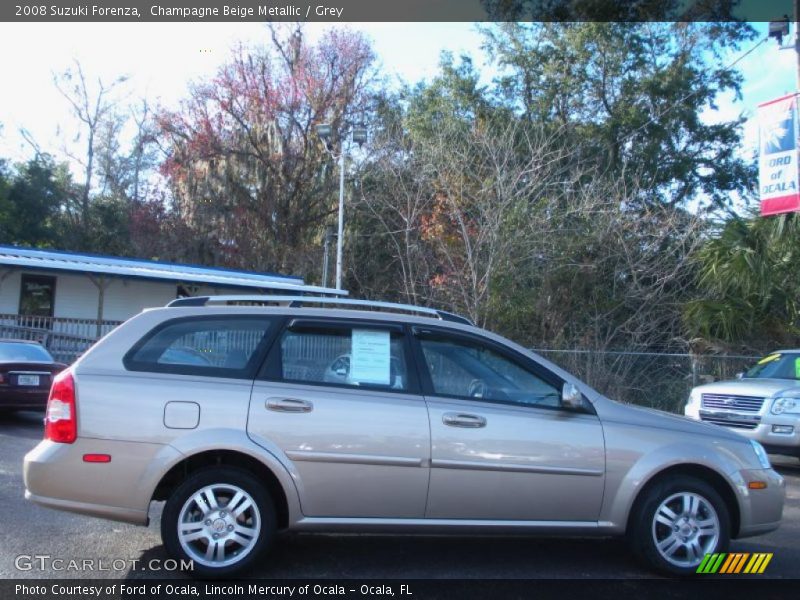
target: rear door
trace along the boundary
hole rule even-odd
[[[295,319],[290,321],[273,346],[264,369],[253,388],[248,425],[248,433],[256,443],[275,444],[293,465],[303,514],[316,517],[423,517],[428,483],[430,444],[427,410],[412,369],[406,337],[402,327],[388,323],[329,319]]]
[[[426,518],[562,521],[596,521],[602,503],[605,463],[604,441],[601,424],[587,402],[587,410],[582,412],[569,411],[560,406],[561,379],[527,359],[489,340],[433,329],[416,329],[417,356],[423,367],[423,377],[429,411],[432,442],[430,487]]]

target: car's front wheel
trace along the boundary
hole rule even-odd
[[[686,476],[677,476],[663,479],[644,491],[644,496],[634,509],[629,534],[630,540],[636,554],[657,570],[674,575],[686,575],[694,573],[706,555],[726,551],[730,540],[730,528],[729,513],[724,502],[715,489],[700,479]]]
[[[249,569],[273,538],[276,523],[274,506],[264,486],[247,471],[230,467],[209,467],[192,475],[178,487],[166,502],[162,516],[161,531],[164,544],[169,554],[177,559],[193,561],[193,574],[202,577],[228,577]]]

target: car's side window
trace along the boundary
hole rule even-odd
[[[420,346],[435,394],[500,402],[547,407],[560,407],[560,393],[558,388],[507,357],[480,343],[462,339],[442,336],[420,339]]]
[[[125,366],[131,370],[238,377],[251,370],[257,358],[257,353],[272,323],[271,319],[261,318],[228,317],[224,318],[191,318],[172,321],[150,333],[125,357]]]
[[[311,328],[287,329],[280,338],[280,378],[285,381],[318,384],[327,384],[400,390],[408,390],[408,372],[404,352],[402,333],[378,327],[353,325],[333,328]]]

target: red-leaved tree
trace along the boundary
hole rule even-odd
[[[170,185],[175,208],[194,234],[186,258],[212,264],[310,275],[318,270],[318,237],[335,208],[337,172],[316,133],[316,125],[330,122],[334,131],[343,132],[365,119],[372,93],[374,53],[364,35],[345,29],[328,30],[315,44],[307,43],[299,26],[288,29],[270,28],[270,44],[257,48],[239,48],[211,81],[194,85],[178,111],[161,113],[158,121],[167,157],[161,168]]]

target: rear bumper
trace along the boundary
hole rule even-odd
[[[157,482],[159,460],[165,451],[170,455],[179,453],[162,445],[87,438],[78,438],[72,445],[43,440],[25,456],[23,468],[26,498],[38,504],[52,508],[143,525],[148,523],[148,510],[152,492]],[[112,460],[107,463],[96,463],[84,462],[83,454],[109,454]]]
[[[0,410],[5,409],[25,410],[26,409],[38,409],[45,410],[47,403],[49,390],[16,388],[10,389],[4,389],[0,388]]]
[[[42,506],[49,508],[126,522],[138,525],[148,525],[149,521],[148,512],[133,509],[86,503],[35,495],[26,489],[25,494],[25,499]]]

